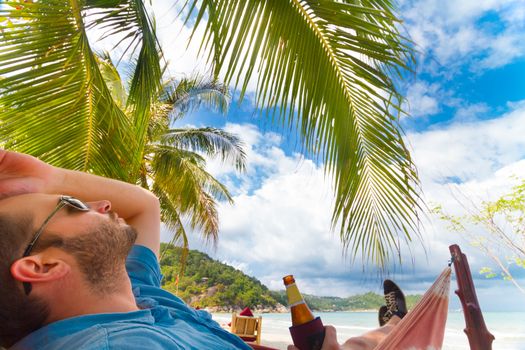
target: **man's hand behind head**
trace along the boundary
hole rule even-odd
[[[28,193],[52,193],[51,188],[56,181],[60,181],[56,168],[29,155],[8,151],[0,149],[0,198],[5,198],[10,196]]]

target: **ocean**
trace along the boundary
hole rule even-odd
[[[492,350],[525,350],[525,312],[483,312],[484,318],[488,329],[496,338],[493,343]],[[378,327],[376,312],[331,312],[321,313],[317,312],[316,315],[322,318],[324,324],[329,324],[336,327],[340,344],[349,338]],[[292,344],[288,329],[290,325],[290,314],[283,314],[262,314],[263,319],[262,326],[262,344],[281,349],[286,349],[287,344]],[[465,325],[462,312],[449,311],[444,342],[442,350],[468,350],[469,346],[467,338],[463,331]],[[226,325],[231,319],[231,314],[213,314],[213,318],[221,325]]]

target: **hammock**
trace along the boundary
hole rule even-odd
[[[447,267],[441,274],[419,302],[393,329],[374,350],[386,350],[390,349],[403,350],[436,350],[441,349],[443,341],[448,309],[448,303],[450,284],[451,268]],[[454,265],[458,287],[456,293],[460,299],[466,324],[464,331],[469,339],[470,350],[491,350],[494,337],[487,329],[478,302],[467,258],[461,251],[458,245],[451,245],[449,249],[451,254],[451,261]]]
[[[447,267],[441,274],[416,305],[394,328],[386,337],[374,350],[428,350],[441,349],[443,341],[448,309],[448,304],[450,285],[451,268]]]

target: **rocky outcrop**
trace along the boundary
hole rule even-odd
[[[255,314],[273,313],[285,313],[289,312],[287,308],[283,304],[278,303],[275,307],[267,307],[257,306],[251,309]],[[211,313],[239,313],[244,307],[219,306],[214,306],[212,307],[207,307],[204,309]]]

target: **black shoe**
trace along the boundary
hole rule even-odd
[[[393,315],[403,318],[408,312],[406,305],[405,298],[403,293],[397,285],[393,281],[386,279],[383,284],[384,290],[384,296],[385,298],[387,311],[385,313],[385,317],[388,317],[388,321]]]
[[[390,319],[392,315],[388,312],[388,308],[384,305],[382,306],[381,306],[379,310],[378,317],[379,325],[382,326],[386,324]]]

